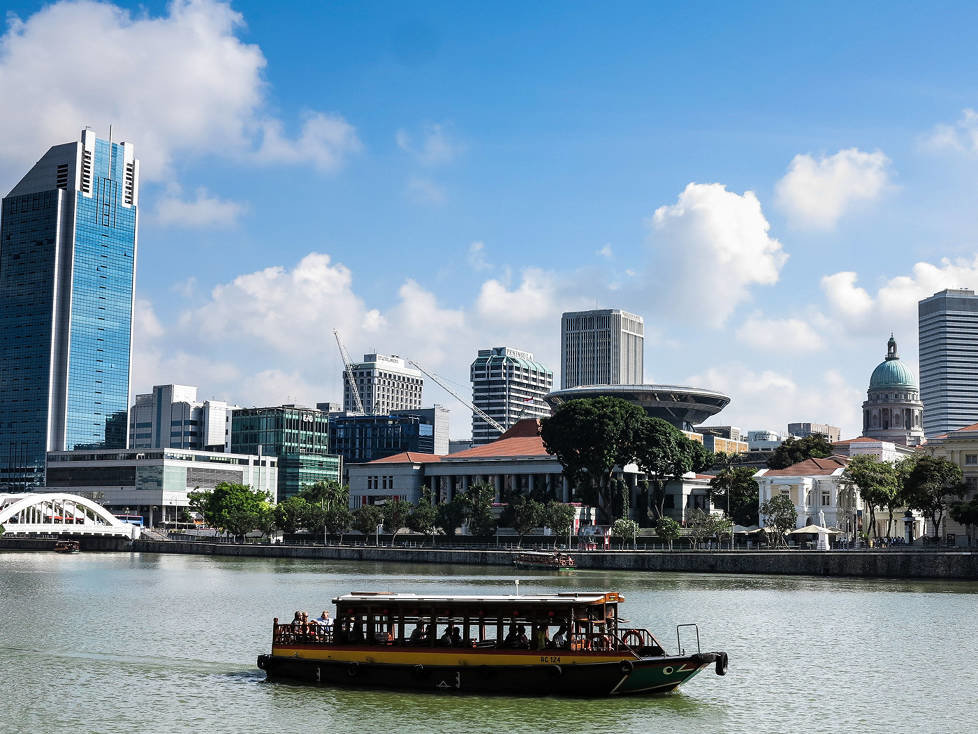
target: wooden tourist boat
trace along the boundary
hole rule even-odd
[[[538,552],[528,551],[517,554],[513,560],[514,566],[518,568],[546,569],[551,570],[572,570],[577,567],[574,558],[568,554],[559,552]]]
[[[335,598],[336,618],[330,627],[307,621],[298,611],[292,624],[274,621],[271,654],[258,656],[258,665],[270,679],[290,679],[326,685],[471,692],[593,696],[661,693],[673,690],[712,664],[719,676],[727,670],[726,652],[700,652],[697,629],[695,654],[670,654],[647,629],[628,627],[617,611],[625,597],[614,592],[484,596],[430,596],[384,592],[355,592]],[[677,647],[681,627],[691,635],[695,625],[677,626]]]
[[[80,542],[76,540],[59,540],[55,542],[53,550],[59,553],[65,553],[69,554],[74,553],[80,553]]]

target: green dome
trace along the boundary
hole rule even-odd
[[[912,371],[899,359],[888,359],[877,366],[872,374],[869,389],[886,388],[909,388],[918,389],[916,379]]]

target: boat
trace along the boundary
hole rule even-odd
[[[325,685],[455,692],[575,696],[612,696],[663,693],[673,690],[712,665],[719,676],[727,673],[728,657],[725,652],[702,652],[699,648],[699,632],[696,625],[677,625],[677,651],[671,654],[649,630],[632,626],[618,614],[625,597],[616,592],[481,596],[427,595],[384,592],[354,592],[332,599],[336,612],[332,624],[316,624],[297,611],[291,623],[273,622],[271,654],[259,656],[257,663],[270,680],[290,680]],[[690,642],[695,629],[696,652],[688,653],[680,646],[680,631]]]
[[[568,554],[559,552],[548,552],[529,551],[518,553],[513,560],[514,567],[523,568],[559,570],[572,570],[577,566],[574,558]]]
[[[55,544],[53,550],[59,553],[80,553],[80,542],[76,540],[58,540]]]

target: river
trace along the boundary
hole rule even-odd
[[[664,731],[705,732],[862,731],[966,732],[976,729],[978,583],[580,571],[565,576],[520,572],[520,591],[615,590],[625,593],[624,616],[675,644],[675,624],[697,622],[704,650],[727,650],[731,668],[724,678],[707,669],[676,693],[657,697],[583,700],[341,690],[266,682],[254,659],[269,648],[272,617],[290,618],[295,608],[318,614],[335,595],[353,590],[478,593],[512,593],[517,572],[494,568],[114,553],[66,555],[0,552],[0,731],[9,732],[290,732],[511,732]]]

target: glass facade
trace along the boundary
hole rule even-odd
[[[330,421],[330,445],[334,453],[341,455],[346,463],[361,463],[405,452],[434,453],[434,428],[431,424],[423,423],[418,416],[365,416],[333,417]]]
[[[0,485],[18,487],[43,483],[46,451],[80,448],[125,448],[127,440],[130,351],[134,268],[136,248],[138,169],[131,146],[99,140],[86,129],[80,142],[52,147],[3,200],[0,210]]]

